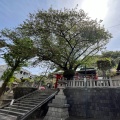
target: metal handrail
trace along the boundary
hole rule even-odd
[[[40,107],[45,103],[47,102],[55,96],[58,92],[59,91],[55,91],[55,92],[43,101],[32,109],[33,110],[28,111],[24,116],[18,117],[18,119],[16,120],[24,120],[29,117],[32,113]]]

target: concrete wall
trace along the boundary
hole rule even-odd
[[[100,118],[104,120],[114,120],[118,119],[120,120],[120,88],[86,88],[88,89],[82,88],[68,88],[64,90],[64,92],[67,98],[68,104],[70,104],[69,112],[70,116],[78,116],[82,118]]]
[[[13,89],[14,97],[14,99],[18,99],[19,98],[32,92],[36,90],[37,90],[37,88],[27,87],[17,87]]]

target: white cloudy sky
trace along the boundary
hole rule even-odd
[[[82,9],[86,12],[87,12],[90,17],[94,19],[96,19],[96,17],[99,21],[101,18],[106,29],[107,29],[112,33],[113,37],[110,41],[106,47],[107,47],[107,50],[111,50],[115,51],[116,50],[120,50],[120,39],[119,41],[120,35],[120,11],[119,13],[120,7],[119,8],[120,2],[120,0],[0,0],[0,30],[6,28],[12,28],[16,27],[20,24],[27,18],[29,13],[33,13],[39,9],[46,9],[46,10],[51,6],[56,9],[61,9],[65,7],[68,8],[75,8],[75,7],[78,3],[78,9]],[[38,68],[29,68],[27,69],[33,73],[33,74],[37,74],[41,72],[43,70]],[[5,64],[3,60],[0,59],[0,64]]]

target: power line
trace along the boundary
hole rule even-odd
[[[120,24],[119,24],[109,27],[106,28],[111,28],[115,27],[120,26]]]

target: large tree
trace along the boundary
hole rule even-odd
[[[30,14],[30,18],[23,22],[25,23],[18,28],[22,31],[28,36],[31,36],[36,44],[36,45],[39,50],[38,55],[40,59],[47,61],[51,61],[65,71],[74,70],[72,71],[76,70],[79,65],[90,55],[92,55],[91,56],[95,54],[100,50],[108,43],[110,38],[111,38],[111,34],[107,31],[105,29],[102,25],[101,27],[101,21],[93,20],[88,17],[86,13],[82,10],[76,11],[76,9],[68,10],[70,9],[58,10],[53,10],[51,7],[48,11],[40,10],[35,14]],[[76,62],[78,60],[81,62]]]
[[[4,73],[2,77],[3,79],[4,77],[4,83],[3,83],[1,88],[0,91],[0,96],[1,96],[3,92],[4,92],[7,85],[14,73],[16,71],[22,67],[25,66],[28,60],[36,55],[36,48],[34,46],[33,42],[30,38],[21,36],[21,35],[18,31],[14,31],[8,30],[6,29],[1,32],[2,35],[7,38],[11,40],[10,41],[9,43],[6,43],[6,51],[3,56],[3,58],[7,64],[8,66],[7,70]]]

